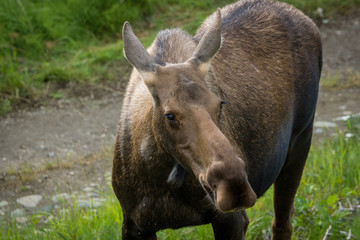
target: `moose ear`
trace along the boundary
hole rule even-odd
[[[124,54],[129,63],[133,65],[143,77],[148,73],[156,73],[157,65],[154,60],[152,56],[151,57],[140,41],[133,32],[129,22],[126,21],[123,26],[122,37],[123,35]]]
[[[214,56],[220,47],[221,43],[221,13],[219,7],[215,15],[214,21],[210,27],[209,27],[200,41],[192,56],[189,60],[192,63],[200,66],[204,64],[208,65],[213,56]]]
[[[155,104],[157,104],[159,101],[155,84],[157,67],[158,67],[153,58],[147,51],[142,44],[139,39],[135,36],[129,23],[126,21],[123,26],[122,37],[123,35],[123,44],[124,54],[129,63],[139,72],[144,82],[152,96]]]

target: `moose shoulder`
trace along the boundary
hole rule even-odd
[[[130,24],[126,22],[123,29],[124,53],[129,62],[134,66],[123,103],[115,148],[112,183],[114,191],[122,206],[124,219],[122,233],[122,239],[156,239],[157,230],[212,223],[215,239],[244,239],[248,222],[245,209],[253,206],[255,201],[274,183],[274,218],[272,224],[272,239],[290,239],[292,232],[291,219],[294,197],[299,184],[310,146],[322,62],[320,36],[317,28],[311,20],[298,10],[284,3],[267,0],[248,0],[235,3],[218,10],[206,19],[194,37],[179,29],[160,31],[152,45],[146,50],[131,29]]]

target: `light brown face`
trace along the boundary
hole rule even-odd
[[[251,207],[256,202],[256,196],[248,183],[243,160],[238,157],[230,143],[223,133],[219,130],[219,122],[224,101],[208,89],[204,83],[206,73],[200,68],[189,63],[168,66],[158,68],[156,82],[158,82],[157,90],[159,98],[160,118],[161,124],[165,125],[166,133],[161,132],[157,133],[166,135],[164,139],[175,148],[173,154],[183,167],[194,174],[212,197],[217,207],[224,212],[239,209]]]
[[[159,84],[156,91],[161,91],[158,94],[161,119],[162,123],[158,124],[164,124],[167,134],[172,140],[173,144],[176,148],[177,152],[184,156],[183,160],[180,164],[189,168],[195,173],[199,174],[200,169],[203,169],[208,163],[207,151],[200,146],[204,146],[203,140],[211,137],[208,132],[211,127],[217,127],[224,102],[212,92],[208,90],[204,83],[205,73],[198,70],[198,68],[189,63],[159,68],[157,74],[157,80]]]
[[[247,208],[253,206],[256,200],[256,196],[249,183],[246,174],[244,161],[238,157],[229,141],[219,128],[219,119],[221,115],[221,109],[224,102],[206,87],[205,78],[212,58],[220,47],[221,39],[221,19],[220,13],[218,9],[216,21],[203,36],[191,58],[184,63],[170,64],[160,67],[148,53],[133,33],[128,23],[124,24],[123,34],[124,42],[124,53],[129,62],[137,69],[154,100],[154,123],[158,137],[162,143],[175,158],[188,172],[192,172],[211,196],[218,209],[224,212]]]

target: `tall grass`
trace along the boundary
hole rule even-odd
[[[332,230],[329,239],[346,239],[346,234],[351,230],[354,239],[360,239],[360,215],[357,211],[341,210],[340,205],[344,208],[356,207],[355,201],[360,201],[360,118],[352,118],[347,123],[347,130],[332,139],[327,140],[311,149],[298,192],[295,201],[295,210],[292,222],[294,227],[293,239],[322,239],[331,224]],[[15,219],[8,215],[0,217],[0,239],[17,239],[43,239],[47,240],[58,239],[121,239],[121,232],[122,214],[120,206],[110,187],[102,194],[107,200],[105,205],[100,208],[80,209],[75,201],[72,207],[63,207],[53,213],[40,213],[29,216],[30,221],[25,225],[16,223]],[[247,239],[263,239],[263,235],[270,236],[270,226],[273,215],[272,204],[272,193],[271,188],[263,197],[258,200],[254,207],[248,210],[250,222],[247,234]],[[204,239],[213,239],[213,234],[210,225],[191,227],[176,230],[165,230],[158,233],[159,239]],[[39,219],[47,219],[47,223],[39,221]],[[10,221],[5,220],[9,217]]]

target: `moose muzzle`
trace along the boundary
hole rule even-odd
[[[257,197],[255,193],[249,184],[245,170],[245,164],[242,159],[236,157],[235,159],[226,162],[220,161],[215,162],[211,164],[207,171],[206,175],[206,179],[203,179],[202,182],[206,189],[210,190],[209,193],[213,195],[213,199],[217,208],[223,212],[239,211],[253,206],[255,204]]]

